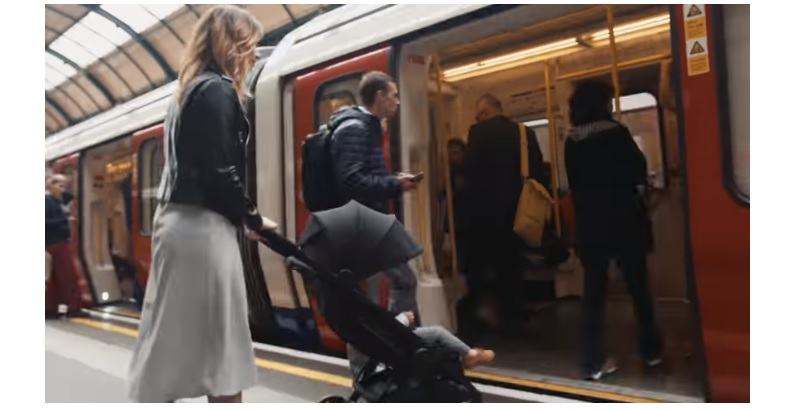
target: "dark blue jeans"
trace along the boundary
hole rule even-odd
[[[582,300],[582,312],[581,335],[582,342],[580,363],[582,374],[587,375],[601,370],[605,360],[604,325],[606,299],[606,290],[609,264],[612,257],[596,255],[592,256],[582,255],[581,260],[584,267],[584,292]],[[639,252],[615,258],[626,281],[628,291],[632,298],[635,316],[638,323],[639,352],[645,360],[660,357],[663,349],[661,335],[655,319],[653,298],[649,288],[645,252]]]

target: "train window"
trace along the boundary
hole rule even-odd
[[[140,191],[141,217],[141,231],[143,235],[150,235],[152,228],[152,222],[157,202],[157,192],[161,177],[163,165],[163,155],[160,140],[156,139],[151,139],[142,144],[139,155],[141,159],[139,162],[140,166],[139,172],[140,178],[140,182],[139,187]]]
[[[655,188],[664,188],[666,182],[660,123],[659,119],[658,104],[656,99],[651,93],[640,93],[623,96],[620,99],[623,114],[622,121],[631,133],[637,145],[646,157],[648,169],[648,179],[651,186]]]
[[[749,45],[749,5],[722,5],[725,62],[722,62],[723,75],[727,80],[727,84],[721,84],[726,90],[722,90],[723,96],[727,90],[727,99],[722,103],[727,105],[728,115],[727,131],[722,139],[727,142],[725,171],[726,184],[735,191],[737,196],[749,203],[749,173],[750,169],[749,158],[750,102],[749,85],[750,74],[749,67],[750,60]],[[725,123],[722,130],[726,129]]]
[[[355,95],[357,94],[358,85],[360,81],[360,73],[357,75],[351,75],[323,84],[318,90],[315,103],[316,115],[316,121],[315,128],[322,124],[326,123],[332,113],[343,106],[350,105],[355,105],[357,102]]]

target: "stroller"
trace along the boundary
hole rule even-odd
[[[264,244],[287,259],[287,265],[302,274],[304,281],[316,289],[321,312],[331,327],[340,337],[370,358],[354,379],[352,395],[348,398],[328,397],[321,402],[481,402],[481,395],[466,377],[458,353],[425,345],[421,339],[384,309],[375,304],[360,291],[358,283],[376,273],[403,263],[422,253],[422,249],[409,235],[393,215],[386,215],[372,210],[353,200],[341,207],[312,214],[298,246],[275,232],[263,231]]]

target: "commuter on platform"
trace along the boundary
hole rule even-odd
[[[257,383],[250,329],[243,267],[237,242],[237,230],[246,227],[250,239],[255,239],[257,230],[277,228],[273,222],[261,216],[246,193],[245,174],[248,127],[243,107],[245,96],[244,76],[255,63],[257,42],[262,38],[262,26],[255,17],[243,9],[235,6],[215,6],[206,11],[197,22],[180,70],[178,91],[165,119],[165,164],[158,194],[159,202],[153,221],[152,262],[144,300],[141,324],[129,371],[129,396],[137,402],[168,402],[183,398],[207,395],[210,402],[242,402],[241,392]]]

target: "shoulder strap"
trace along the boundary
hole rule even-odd
[[[528,150],[527,135],[525,127],[522,123],[518,123],[519,132],[520,148],[520,169],[521,175],[523,180],[529,178],[529,163]]]

